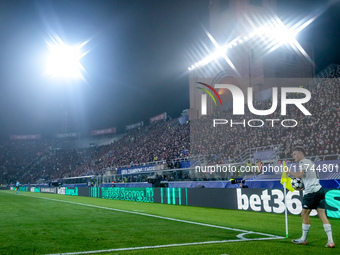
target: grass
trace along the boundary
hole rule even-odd
[[[66,196],[50,194],[23,192],[16,196],[14,191],[0,191],[0,254],[41,254],[74,252],[160,245],[229,240],[238,240],[237,236],[243,232],[180,222],[94,207],[90,207],[73,203],[80,203],[128,211],[133,211],[148,214],[245,230],[281,236],[285,235],[284,215],[277,214],[208,208],[132,202],[83,197]],[[301,217],[289,215],[289,221],[290,239],[282,239],[220,243],[146,249],[117,251],[97,254],[262,254],[339,254],[338,248],[332,249],[324,248],[327,238],[320,220],[313,216],[311,220],[311,228],[308,240],[309,244],[305,246],[299,246],[291,243],[291,239],[301,237]],[[340,219],[331,219],[334,241],[340,240]],[[259,234],[248,234],[244,236],[250,239],[267,237]],[[72,202],[66,203],[46,199],[53,199]]]

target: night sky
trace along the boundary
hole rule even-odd
[[[165,112],[174,117],[178,117],[183,109],[189,108],[188,72],[187,67],[192,64],[187,58],[191,51],[201,40],[207,40],[203,27],[208,28],[209,0],[135,0],[103,1],[97,0],[59,1],[0,0],[0,136],[7,139],[10,134],[39,134],[47,135],[60,132],[62,128],[62,114],[66,108],[69,113],[68,131],[81,131],[85,136],[92,129],[101,129],[116,126],[121,133],[125,125],[134,123],[142,120],[148,122],[149,117]],[[85,48],[91,51],[81,60],[87,72],[85,76],[87,82],[67,82],[43,76],[45,70],[44,61],[47,51],[45,40],[54,32],[64,41],[71,44],[90,39]],[[314,43],[317,72],[331,63],[340,63],[340,4],[338,3],[325,12],[299,35],[298,40],[310,41]],[[325,1],[304,1],[300,2],[290,1],[278,1],[278,13],[281,18],[301,17],[318,9],[325,5]]]

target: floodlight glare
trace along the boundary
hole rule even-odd
[[[49,52],[46,62],[46,68],[45,75],[53,77],[58,77],[75,80],[85,80],[83,74],[85,70],[80,61],[88,52],[84,50],[84,46],[87,44],[88,40],[74,45],[67,45],[56,35],[50,41],[46,42]]]
[[[226,51],[233,48],[238,45],[242,45],[250,40],[254,40],[255,39],[265,43],[267,48],[266,52],[269,53],[273,51],[282,45],[287,44],[291,46],[297,53],[300,52],[308,61],[313,62],[312,60],[305,51],[302,47],[297,41],[296,38],[299,32],[301,31],[313,22],[324,10],[316,15],[314,15],[310,18],[306,18],[300,21],[294,25],[286,26],[278,17],[274,17],[272,21],[267,22],[267,25],[264,25],[255,29],[247,35],[242,35],[238,38],[236,38],[230,42],[226,45],[220,46],[209,32],[206,32],[208,37],[214,45],[216,47],[216,51],[196,64],[192,65],[189,71],[195,69],[196,67],[205,65],[218,58],[223,57],[232,68],[234,71],[238,71],[236,69],[228,57]]]
[[[295,41],[296,39],[296,34],[294,31],[290,30],[285,27],[282,27],[273,31],[272,36],[276,41],[283,44],[286,43],[291,43]]]
[[[225,49],[221,48],[223,47],[218,47],[217,51],[216,49],[214,56],[215,54],[215,58],[217,58],[224,55],[225,53]]]

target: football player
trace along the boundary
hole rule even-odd
[[[299,172],[292,172],[288,170],[287,173],[294,177],[302,179],[304,185],[305,193],[303,197],[302,210],[301,214],[303,223],[302,224],[302,236],[298,239],[292,240],[293,243],[298,244],[307,244],[307,237],[310,227],[310,220],[309,215],[312,209],[316,209],[319,217],[323,223],[324,229],[328,237],[328,241],[325,247],[334,248],[335,246],[332,235],[332,231],[330,223],[326,215],[325,208],[325,191],[322,187],[319,182],[318,176],[315,168],[315,164],[310,160],[305,158],[305,151],[303,147],[296,147],[293,151],[292,155],[295,161],[299,163]]]

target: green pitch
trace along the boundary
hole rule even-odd
[[[291,239],[301,237],[301,217],[289,215],[289,221],[290,239],[279,238],[285,236],[284,215],[206,208],[109,200],[96,198],[80,197],[24,192],[16,196],[15,191],[0,191],[0,254],[58,254],[62,253],[81,254],[212,254],[339,254],[339,248],[331,249],[324,247],[327,239],[320,220],[313,216],[307,246],[299,246],[291,243]],[[334,239],[335,243],[340,245],[340,221],[331,219]]]

